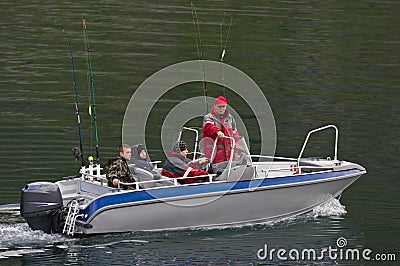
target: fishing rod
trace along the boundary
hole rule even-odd
[[[230,16],[225,12],[221,22],[220,25],[220,42],[221,56],[220,60],[221,64],[221,78],[223,86],[223,94],[225,97],[225,89],[224,70],[224,58],[227,52],[226,51],[227,44],[231,27],[233,18]],[[225,40],[225,44],[223,47],[223,28],[226,16],[230,17],[230,21],[228,29]]]
[[[88,90],[90,87],[91,91],[91,104],[89,104],[89,115],[92,117],[96,143],[96,163],[99,163],[99,144],[98,135],[97,124],[96,115],[97,115],[96,111],[96,107],[94,93],[94,86],[93,75],[91,59],[90,54],[90,48],[87,30],[86,18],[82,18],[83,20],[83,25],[84,39],[86,51],[87,58],[86,59],[86,64],[88,72],[88,79],[89,81],[88,86]]]
[[[84,165],[83,147],[82,140],[81,124],[80,120],[79,101],[79,99],[78,88],[76,80],[76,74],[74,60],[71,43],[67,37],[65,37],[69,47],[73,77],[73,82],[75,94],[75,107],[77,118],[77,126],[79,135],[80,147],[79,149],[74,147],[73,152],[76,160],[81,160],[82,164],[83,167]],[[63,32],[65,33],[64,29]]]
[[[205,112],[208,113],[209,111],[207,97],[208,96],[207,87],[205,80],[204,57],[202,44],[200,31],[200,27],[196,9],[192,1],[191,3],[191,9],[192,13],[193,23],[194,26],[197,31],[196,41],[196,45],[199,58],[199,61],[200,59],[202,63],[201,66],[201,71],[203,83],[203,86],[204,96],[206,108]]]

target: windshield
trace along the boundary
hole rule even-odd
[[[234,159],[234,161],[238,161],[238,163],[243,164],[251,165],[252,163],[252,162],[249,150],[247,146],[247,144],[244,138],[242,136],[236,143]]]

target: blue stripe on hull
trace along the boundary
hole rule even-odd
[[[323,173],[288,176],[273,178],[257,179],[249,181],[212,183],[201,183],[193,185],[161,188],[157,189],[136,191],[129,191],[122,193],[111,194],[97,198],[90,203],[85,209],[80,212],[85,217],[82,221],[87,222],[96,212],[105,207],[129,203],[137,203],[154,200],[164,200],[171,198],[185,196],[193,196],[212,193],[235,192],[245,189],[258,188],[258,189],[284,185],[284,186],[328,179],[354,175],[363,172],[357,169],[356,169],[337,172],[329,172]]]

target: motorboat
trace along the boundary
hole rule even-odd
[[[203,176],[204,181],[185,185],[178,181],[194,177],[168,178],[155,179],[153,174],[132,165],[136,182],[122,185],[130,185],[136,189],[130,190],[108,187],[106,175],[100,164],[93,162],[81,167],[78,176],[66,177],[54,183],[48,182],[37,182],[28,184],[22,189],[20,211],[22,216],[33,230],[41,230],[47,233],[62,233],[66,235],[87,235],[137,231],[172,230],[187,228],[200,228],[254,224],[272,221],[305,213],[333,198],[340,196],[344,190],[366,172],[365,168],[355,163],[339,160],[337,156],[338,138],[338,128],[332,124],[309,131],[298,156],[294,158],[258,155],[251,155],[244,140],[235,141],[231,139],[234,148],[229,161],[207,165],[208,176]],[[335,145],[333,158],[303,158],[303,154],[311,134],[328,129],[335,129]],[[201,151],[194,151],[193,160],[197,159],[195,154]]]

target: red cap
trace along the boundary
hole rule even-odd
[[[214,103],[214,105],[218,106],[221,105],[228,105],[226,98],[222,96],[220,96],[217,98],[216,99]]]

